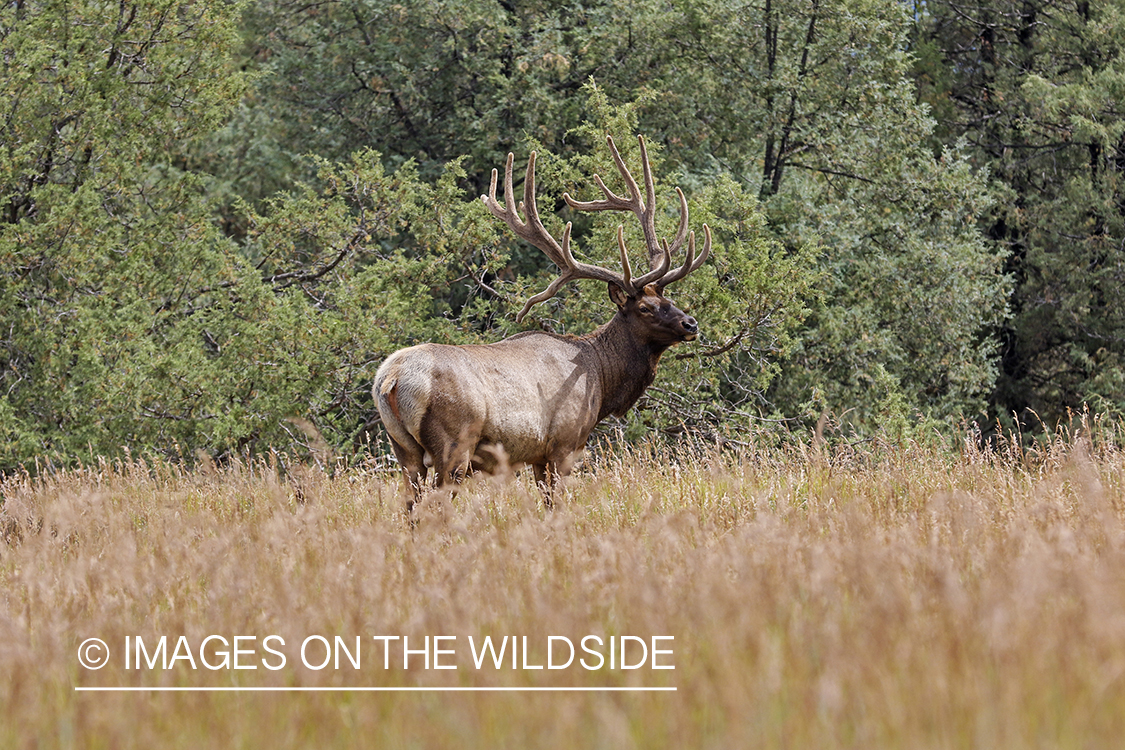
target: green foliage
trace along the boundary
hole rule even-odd
[[[1037,0],[998,1],[970,10],[947,2],[927,3],[917,25],[918,46],[926,51],[917,64],[923,97],[934,104],[945,140],[963,136],[971,145],[971,158],[991,171],[1000,200],[985,221],[989,235],[1008,256],[1008,269],[1015,282],[1010,298],[1013,317],[1003,331],[999,381],[993,407],[1002,418],[1014,415],[1022,424],[1055,423],[1087,403],[1119,414],[1125,407],[1122,373],[1125,366],[1125,308],[1121,304],[1125,273],[1125,184],[1121,178],[1125,169],[1125,62],[1125,18],[1119,3],[1103,0],[1064,5]]]
[[[261,213],[245,206],[250,233],[244,252],[253,259],[264,284],[300,312],[285,326],[293,328],[292,345],[280,356],[288,368],[301,361],[300,390],[294,393],[286,410],[273,410],[274,418],[291,414],[309,417],[323,432],[330,445],[352,450],[366,437],[366,425],[374,410],[368,391],[377,363],[399,347],[427,341],[458,343],[476,341],[476,334],[457,325],[450,301],[458,296],[467,266],[476,251],[496,244],[495,229],[479,200],[465,200],[456,180],[464,174],[455,163],[434,186],[420,182],[411,163],[391,173],[384,170],[378,153],[363,150],[343,165],[319,160],[316,183],[271,199]]]
[[[667,148],[667,168],[693,197],[726,180],[760,199],[769,235],[782,246],[770,256],[810,262],[809,247],[819,246],[816,272],[825,276],[819,311],[792,343],[801,355],[759,400],[756,409],[814,421],[822,409],[851,414],[856,430],[877,427],[867,387],[878,365],[894,375],[912,409],[944,419],[981,413],[996,377],[994,331],[1003,318],[1005,289],[997,252],[985,247],[976,222],[991,198],[955,146],[936,159],[930,151],[934,127],[911,82],[912,62],[906,51],[911,22],[901,5],[887,0],[775,0],[762,4],[731,0],[663,2],[583,1],[561,4],[415,0],[391,5],[345,3],[313,7],[266,1],[257,5],[249,23],[267,73],[257,106],[270,113],[271,128],[258,142],[282,142],[338,160],[359,146],[376,142],[389,165],[416,158],[423,179],[430,179],[444,160],[466,154],[468,191],[479,194],[508,149],[553,151],[559,160],[540,159],[541,185],[556,202],[562,189],[587,191],[592,185],[579,179],[600,158],[604,133],[637,130]],[[612,253],[611,219],[574,217],[577,245],[594,242]],[[508,269],[493,264],[487,275],[525,275],[544,265],[535,251],[507,243]],[[487,291],[467,304],[490,325],[509,330]],[[768,365],[746,363],[738,388],[761,392],[758,372],[778,367],[776,358]],[[594,77],[603,100],[587,103],[579,88]],[[565,297],[535,314],[556,318]],[[606,114],[611,102],[629,102],[628,113]],[[580,331],[560,320],[543,324]],[[636,146],[619,138],[626,153]]]
[[[1000,254],[985,245],[977,222],[993,200],[961,149],[952,145],[935,158],[928,148],[934,125],[909,79],[911,61],[905,50],[908,21],[901,5],[877,0],[816,1],[776,0],[761,4],[713,0],[679,3],[668,18],[666,36],[674,41],[649,85],[661,93],[654,117],[671,151],[701,178],[727,173],[759,195],[773,235],[788,249],[819,244],[819,270],[824,276],[820,304],[796,339],[795,355],[784,362],[768,398],[787,414],[814,419],[823,410],[846,416],[853,430],[870,431],[881,423],[870,385],[883,373],[890,374],[911,410],[942,420],[983,413],[995,378],[995,343],[991,334],[1003,319],[1005,289]]]
[[[0,177],[7,223],[12,223],[36,211],[35,191],[54,184],[74,190],[90,180],[104,184],[128,177],[138,161],[175,148],[193,136],[209,132],[224,119],[232,102],[242,95],[247,77],[231,69],[226,48],[237,42],[236,22],[241,11],[239,4],[195,2],[188,0],[144,0],[114,4],[57,1],[8,3],[0,11],[0,45],[3,49],[4,122],[5,134]]]
[[[830,280],[824,305],[816,312],[784,382],[795,398],[803,387],[818,389],[826,409],[838,412],[850,409],[849,420],[854,426],[878,423],[877,403],[864,396],[883,372],[891,374],[911,408],[936,419],[984,413],[986,397],[995,378],[994,344],[984,333],[1001,322],[1004,281],[998,272],[1001,259],[982,244],[976,219],[991,203],[982,186],[959,155],[947,152],[942,163],[923,156],[897,165],[894,174],[880,175],[879,181],[836,186],[837,200],[829,202],[826,187],[819,179],[801,180],[803,196],[821,199],[822,213],[803,217],[800,233],[813,232],[827,246],[826,275]]]
[[[95,3],[27,2],[6,5],[0,12],[4,134],[0,157],[0,368],[0,469],[37,458],[66,461],[77,455],[117,453],[122,445],[148,445],[160,435],[143,435],[138,419],[161,403],[153,376],[165,368],[176,321],[197,311],[181,302],[185,290],[197,285],[234,284],[242,267],[212,223],[210,207],[200,200],[199,181],[170,166],[175,154],[189,139],[213,129],[244,90],[246,77],[232,68],[226,48],[237,40],[238,5],[146,1],[109,6]]]
[[[573,221],[576,253],[592,262],[615,267],[617,224],[634,250],[642,244],[630,217],[572,212],[560,197],[596,198],[595,172],[621,190],[604,138],[611,132],[629,164],[639,165],[635,133],[645,133],[661,205],[657,231],[671,236],[679,216],[672,186],[684,187],[697,235],[705,221],[714,232],[713,258],[668,293],[701,320],[702,338],[666,354],[657,382],[624,427],[632,438],[691,430],[731,440],[761,423],[811,427],[825,416],[846,433],[916,436],[920,430],[989,412],[1040,413],[1048,423],[1085,403],[1125,411],[1122,155],[1125,35],[1120,8],[1103,0],[1060,10],[1038,0],[992,2],[968,11],[937,2],[909,9],[893,0],[571,0],[565,3],[438,0],[310,5],[281,0],[130,0],[115,5],[24,0],[0,8],[0,471],[35,460],[62,463],[130,450],[189,456],[298,448],[352,452],[373,435],[370,379],[378,363],[397,347],[421,341],[488,342],[517,331],[514,313],[557,272],[540,252],[510,237],[477,200],[508,152],[539,151],[540,207],[552,232]],[[579,283],[533,309],[523,325],[584,334],[613,314],[602,285]]]
[[[434,186],[422,184],[411,166],[386,174],[376,153],[360,152],[347,164],[314,163],[315,183],[271,200],[260,210],[242,206],[247,241],[240,247],[219,230],[211,180],[176,168],[177,155],[192,150],[188,138],[207,133],[238,103],[244,78],[225,49],[234,46],[240,8],[232,6],[141,4],[130,6],[10,6],[4,10],[4,59],[32,63],[6,68],[5,99],[10,106],[2,164],[4,220],[0,227],[0,317],[4,322],[0,354],[0,470],[36,460],[59,463],[134,450],[177,456],[203,449],[217,455],[317,443],[316,425],[332,447],[360,438],[371,410],[367,391],[373,363],[411,339],[463,340],[446,322],[450,281],[460,268],[452,248],[488,245],[494,236],[480,208],[461,202],[456,165]],[[313,426],[311,438],[291,422]]]
[[[499,3],[474,0],[408,0],[391,4],[351,0],[314,6],[290,0],[262,0],[248,17],[252,52],[271,75],[263,83],[260,105],[269,109],[273,139],[296,152],[312,151],[333,159],[344,159],[354,150],[375,144],[390,162],[416,159],[427,179],[437,175],[443,163],[468,154],[478,189],[482,173],[527,133],[554,145],[567,125],[578,121],[582,98],[569,98],[605,64],[585,58],[609,55],[591,45],[591,33],[607,19],[597,3]],[[247,128],[257,128],[257,117],[243,118]]]

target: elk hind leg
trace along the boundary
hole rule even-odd
[[[456,486],[464,480],[470,471],[472,458],[480,439],[480,430],[472,425],[462,427],[455,436],[450,430],[433,424],[425,437],[433,464],[436,485],[440,488],[448,487],[454,496],[457,491]]]
[[[405,444],[391,436],[392,449],[402,469],[404,484],[404,493],[407,498],[406,511],[409,516],[414,507],[420,500],[427,475],[427,467],[425,463],[425,451],[416,441],[410,440]]]

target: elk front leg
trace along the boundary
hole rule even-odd
[[[543,496],[545,508],[549,510],[553,508],[553,497],[560,479],[559,465],[556,462],[550,461],[545,463],[533,465],[534,474],[536,482]]]

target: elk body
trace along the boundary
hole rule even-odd
[[[594,175],[605,199],[581,203],[564,194],[564,200],[577,211],[631,211],[642,224],[650,266],[648,273],[633,278],[621,226],[617,232],[622,269],[618,272],[576,261],[570,249],[570,223],[558,240],[545,230],[538,214],[535,197],[535,152],[529,156],[522,201],[517,209],[513,195],[513,154],[508,155],[504,178],[504,204],[497,202],[497,171],[493,169],[490,193],[482,199],[493,214],[504,220],[516,235],[541,250],[561,269],[561,274],[542,292],[529,299],[517,318],[519,322],[533,305],[553,297],[562,285],[572,280],[591,279],[605,282],[617,312],[610,321],[585,336],[566,336],[540,331],[523,332],[493,344],[460,346],[423,344],[396,351],[378,368],[372,392],[404,476],[409,511],[424,490],[428,469],[432,467],[438,488],[460,481],[469,471],[494,471],[502,460],[513,468],[530,464],[550,506],[555,482],[570,471],[572,459],[584,446],[595,425],[609,415],[624,415],[653,381],[661,355],[674,343],[696,339],[698,324],[663,295],[664,287],[698,269],[709,253],[712,235],[705,224],[705,244],[697,258],[693,233],[688,233],[688,205],[677,187],[681,210],[679,229],[671,245],[656,237],[654,186],[643,137],[640,142],[644,184],[643,196],[610,137],[608,143],[630,195],[616,196]],[[673,268],[671,260],[687,241],[683,263]]]

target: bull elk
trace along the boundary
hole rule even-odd
[[[627,198],[613,193],[596,174],[594,178],[605,199],[584,202],[562,195],[569,207],[579,211],[630,211],[641,222],[651,270],[637,277],[632,274],[621,225],[616,232],[622,269],[621,273],[575,260],[570,248],[571,223],[557,240],[543,226],[536,206],[535,151],[529,155],[522,201],[517,209],[513,195],[513,154],[508,154],[504,177],[504,204],[497,202],[497,170],[493,169],[489,194],[481,197],[490,212],[507,223],[513,233],[545,253],[562,271],[545,290],[529,298],[516,319],[519,323],[533,306],[550,298],[567,282],[583,279],[604,281],[617,311],[611,320],[591,333],[576,337],[539,331],[522,332],[493,344],[456,346],[427,343],[396,351],[381,365],[374,380],[373,395],[403,473],[409,513],[423,492],[428,467],[434,468],[437,488],[460,481],[470,471],[494,472],[504,457],[512,468],[530,464],[549,508],[555,483],[570,472],[572,457],[583,448],[594,426],[609,415],[623,416],[653,382],[660,357],[672,344],[697,338],[698,323],[663,295],[664,288],[698,269],[710,254],[711,232],[705,223],[703,250],[696,257],[694,232],[688,232],[688,205],[679,187],[680,221],[673,243],[658,240],[655,225],[655,191],[644,139],[639,138],[644,185],[643,197],[611,138],[606,139],[628,191]],[[684,262],[672,268],[672,261],[687,241]]]

